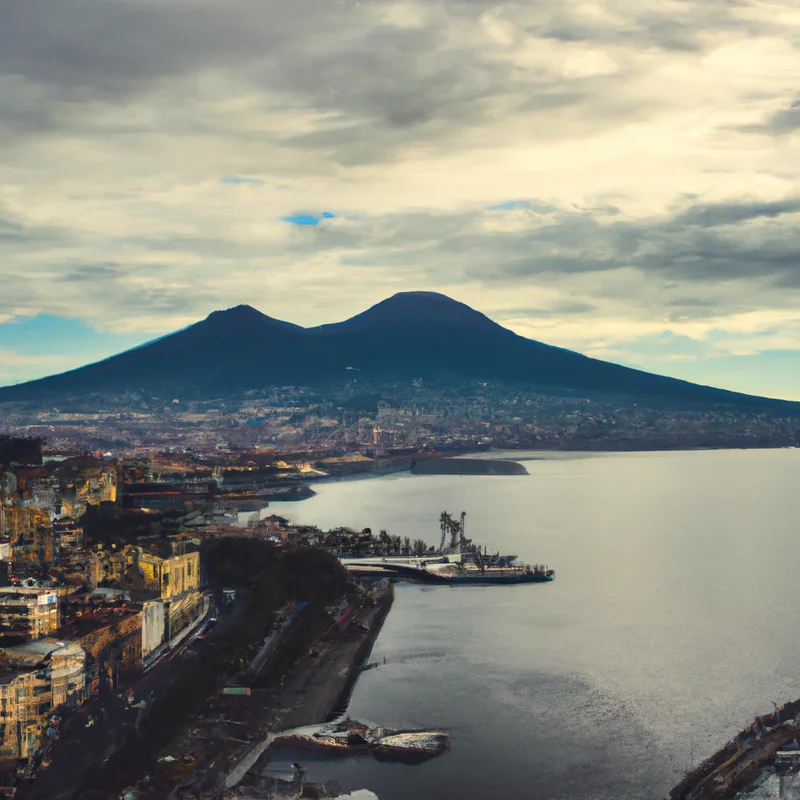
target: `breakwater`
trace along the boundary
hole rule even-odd
[[[512,476],[517,475],[529,475],[528,471],[521,463],[507,460],[459,458],[428,458],[420,460],[411,460],[410,471],[416,475],[469,475],[473,476],[492,475]]]
[[[756,718],[752,724],[740,732],[712,756],[691,769],[680,783],[671,790],[667,800],[732,800],[738,792],[747,787],[772,760],[779,749],[800,736],[800,699],[786,704],[772,713]]]

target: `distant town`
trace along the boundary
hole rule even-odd
[[[728,447],[788,447],[800,445],[800,417],[774,411],[750,410],[718,404],[701,408],[660,402],[637,402],[626,396],[583,397],[578,393],[539,393],[530,388],[480,382],[430,385],[420,381],[376,387],[354,383],[324,390],[290,386],[250,391],[209,401],[178,397],[158,398],[146,393],[99,396],[47,406],[8,402],[1,405],[0,433],[45,437],[52,447],[145,456],[166,451],[199,455],[226,450],[269,448],[286,454],[291,462],[315,463],[330,458],[372,459],[434,451],[459,452],[492,449],[644,450]]]

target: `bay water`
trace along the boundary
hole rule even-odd
[[[467,537],[529,563],[546,563],[557,572],[553,584],[443,587],[397,584],[395,601],[370,658],[380,666],[361,674],[348,709],[352,718],[388,727],[448,730],[452,749],[441,757],[413,766],[377,762],[369,757],[338,759],[301,758],[308,780],[340,780],[344,791],[371,790],[382,800],[537,798],[544,800],[655,800],[663,797],[689,766],[710,754],[756,717],[800,696],[800,449],[612,454],[504,454],[525,464],[528,476],[413,476],[407,473],[318,484],[315,497],[298,503],[272,503],[268,509],[297,523],[379,529],[438,545],[440,511],[467,512]]]

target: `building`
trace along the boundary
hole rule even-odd
[[[168,633],[167,624],[166,607],[162,598],[155,598],[151,600],[145,600],[142,605],[142,658],[144,663],[148,663],[148,658],[160,647]]]
[[[150,590],[160,595],[163,610],[149,606],[142,625],[143,631],[142,649],[150,653],[162,642],[154,644],[160,635],[168,641],[194,620],[202,609],[203,597],[200,591],[200,555],[198,550],[189,548],[184,542],[169,543],[161,552],[151,552],[129,544],[120,550],[98,550],[92,555],[91,582],[93,586],[112,585],[125,589]],[[162,628],[163,633],[158,633],[158,619],[162,612],[164,616]]]
[[[86,610],[78,613],[57,632],[59,639],[76,642],[86,654],[86,674],[92,694],[97,694],[106,689],[117,690],[123,677],[138,672],[142,666],[142,615],[141,611],[122,606]]]
[[[60,608],[57,593],[46,589],[29,592],[8,587],[0,591],[0,644],[7,646],[40,639],[54,634],[58,629],[60,622]]]
[[[49,514],[41,508],[12,505],[4,505],[0,510],[0,536],[7,537],[10,541],[11,553],[15,561],[52,563],[54,542],[53,525]]]
[[[98,547],[92,555],[90,573],[90,583],[93,589],[103,585],[113,585],[121,587],[136,579],[139,572],[138,561],[142,549],[129,544],[119,550],[112,545],[111,549],[107,549],[102,546]]]
[[[142,553],[139,564],[147,588],[160,589],[165,608],[166,622],[166,637],[168,641],[194,620],[202,609],[202,596],[200,592],[200,551],[190,551],[172,555],[165,558],[151,553]]]
[[[139,560],[139,566],[142,572],[147,588],[160,590],[162,598],[165,602],[184,595],[189,592],[198,591],[200,584],[200,555],[198,550],[169,556],[165,558],[151,553],[141,553]]]
[[[0,756],[28,760],[38,749],[50,714],[60,707],[79,705],[86,698],[85,653],[77,643],[54,640],[42,640],[0,650]]]
[[[54,522],[54,562],[69,564],[85,554],[85,535],[83,527],[71,518],[63,518]]]
[[[51,707],[51,689],[44,675],[44,670],[31,669],[21,671],[9,666],[6,661],[0,671],[0,756],[16,759],[27,759],[38,749],[41,739],[44,720]]]

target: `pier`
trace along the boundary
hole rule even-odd
[[[349,571],[357,575],[391,575],[400,578],[441,585],[542,583],[554,581],[555,571],[542,564],[530,565],[518,564],[516,555],[489,554],[487,548],[476,544],[465,536],[466,512],[461,512],[460,519],[456,519],[447,512],[440,514],[441,538],[438,550],[431,549],[426,555],[406,556],[381,555],[358,557],[341,557],[339,562]]]

